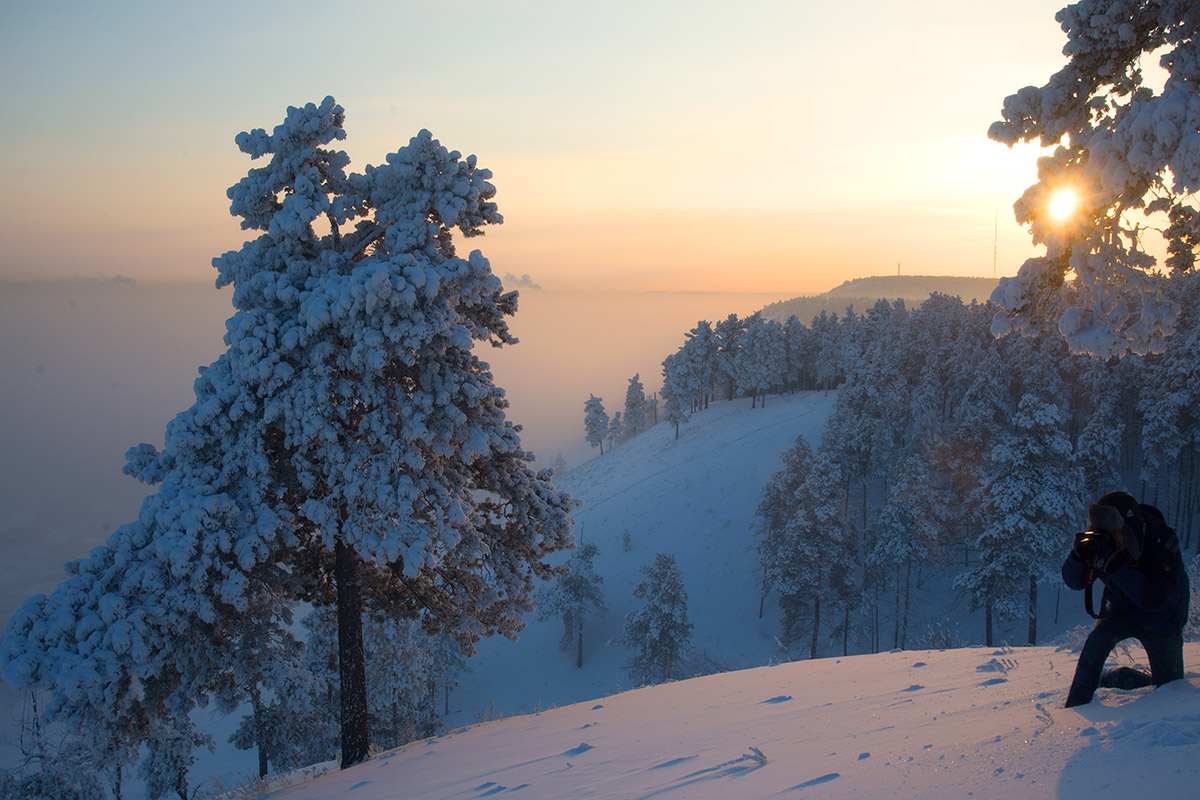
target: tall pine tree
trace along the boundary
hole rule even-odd
[[[365,607],[418,618],[429,632],[450,631],[465,649],[492,632],[515,636],[532,606],[533,580],[553,574],[543,556],[570,545],[570,500],[534,469],[505,413],[508,402],[472,346],[511,344],[506,318],[516,312],[516,293],[506,292],[478,250],[465,259],[455,255],[454,236],[474,237],[500,221],[489,172],[422,132],[380,165],[347,177],[348,156],[325,145],[345,137],[343,108],[330,99],[293,109],[271,135],[259,128],[236,137],[242,152],[268,161],[229,190],[232,213],[261,235],[215,260],[219,285],[233,284],[236,313],[226,324],[228,350],[195,381],[196,403],[169,424],[162,451],[145,444],[131,451],[127,471],[158,487],[135,522],[123,527],[48,598],[32,598],[13,619],[0,652],[6,678],[19,685],[52,689],[57,714],[76,718],[84,708],[111,725],[128,716],[176,723],[220,682],[240,656],[227,633],[262,593],[272,593],[337,608],[341,710],[340,741],[344,766],[364,759],[369,745],[362,622]],[[151,750],[156,765],[166,750]]]

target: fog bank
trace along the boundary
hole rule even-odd
[[[161,445],[166,423],[194,401],[192,386],[199,366],[211,363],[223,352],[224,320],[233,313],[228,293],[204,284],[142,284],[95,280],[0,285],[0,377],[3,381],[0,432],[0,557],[11,577],[0,589],[0,618],[6,619],[29,594],[52,589],[62,577],[61,565],[100,544],[115,527],[133,519],[148,488],[121,474],[126,449],[142,441]],[[572,464],[592,455],[582,435],[583,403],[591,392],[603,397],[610,412],[622,409],[628,378],[639,372],[648,393],[660,388],[662,359],[677,348],[697,320],[747,314],[783,297],[777,294],[650,293],[557,293],[526,289],[511,328],[521,341],[517,346],[479,351],[510,398],[510,419],[523,426],[522,441],[547,466],[561,453]]]

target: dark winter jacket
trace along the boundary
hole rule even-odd
[[[1167,525],[1160,512],[1150,506],[1142,505],[1141,510],[1145,525],[1141,557],[1134,563],[1123,550],[1108,571],[1099,571],[1098,576],[1105,586],[1101,608],[1109,608],[1104,614],[1118,613],[1134,625],[1155,633],[1177,633],[1187,622],[1190,593],[1190,586],[1175,532]],[[1062,566],[1062,579],[1071,590],[1086,589],[1088,567],[1072,550]]]

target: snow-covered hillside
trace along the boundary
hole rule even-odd
[[[775,637],[779,629],[775,608],[769,600],[764,618],[759,620],[760,572],[751,525],[763,484],[781,465],[779,455],[801,434],[816,444],[835,400],[835,394],[813,392],[769,398],[766,407],[751,409],[749,398],[716,403],[681,427],[676,441],[673,426],[660,425],[556,478],[556,483],[583,503],[575,512],[577,539],[597,544],[596,572],[603,577],[608,613],[586,624],[584,666],[576,669],[574,657],[557,649],[563,630],[561,619],[532,620],[517,642],[500,639],[483,642],[451,699],[451,725],[471,722],[485,712],[520,713],[605,695],[630,684],[623,667],[631,652],[614,641],[627,615],[638,605],[631,592],[643,578],[639,570],[661,551],[675,555],[687,589],[697,658],[710,661],[709,671],[762,665],[781,659]]]
[[[801,435],[815,446],[836,400],[835,393],[807,392],[769,397],[766,406],[752,409],[749,398],[715,403],[681,427],[678,441],[670,424],[658,426],[556,478],[556,483],[583,503],[575,512],[577,538],[597,545],[596,572],[603,577],[608,613],[585,624],[583,668],[576,668],[574,654],[557,649],[563,630],[561,619],[532,619],[516,643],[497,638],[483,642],[451,697],[448,725],[462,725],[497,714],[511,715],[590,699],[632,686],[624,666],[632,653],[616,641],[627,615],[641,604],[631,593],[643,577],[639,570],[662,551],[676,556],[688,594],[695,650],[692,674],[762,666],[799,657],[806,647],[803,643],[785,653],[777,640],[781,627],[775,596],[768,596],[760,619],[761,568],[755,548],[754,515],[765,482],[783,466],[779,455]],[[982,642],[982,613],[970,614],[944,576],[935,576],[913,612],[912,629],[916,633],[935,625],[953,633],[957,644]],[[1041,627],[1045,641],[1086,621],[1081,595],[1054,586],[1042,593]],[[841,655],[841,638],[826,632],[821,643],[825,655]],[[1025,642],[1013,628],[998,624],[998,641]],[[939,647],[913,635],[909,647]],[[889,598],[881,612],[889,629],[892,607]]]
[[[1190,797],[1200,779],[1200,675],[1193,665],[1184,681],[1132,692],[1102,689],[1091,704],[1068,710],[1060,708],[1076,655],[1049,647],[889,653],[788,663],[635,690],[540,713],[469,726],[380,755],[359,766],[269,793],[270,800],[371,800],[506,797],[541,799],[654,797],[725,800],[729,798],[1004,798]],[[1200,644],[1185,645],[1186,663],[1200,664]]]

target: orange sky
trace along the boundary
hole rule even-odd
[[[1034,249],[1012,219],[1011,204],[1034,178],[1032,151],[1013,153],[985,138],[1006,94],[1044,80],[1061,64],[1063,35],[1052,18],[1062,0],[1019,0],[1007,3],[883,2],[536,2],[435,4],[379,1],[343,7],[304,3],[214,3],[198,9],[127,2],[6,4],[0,10],[0,63],[7,78],[0,90],[6,132],[0,197],[0,277],[128,276],[143,280],[212,280],[211,258],[243,241],[223,193],[253,165],[232,143],[237,131],[278,124],[286,107],[334,95],[346,109],[352,170],[380,161],[422,127],[492,169],[505,225],[470,244],[489,256],[497,273],[527,274],[547,289],[821,292],[851,277],[896,273],[991,276],[997,247],[997,275],[1011,274]]]

